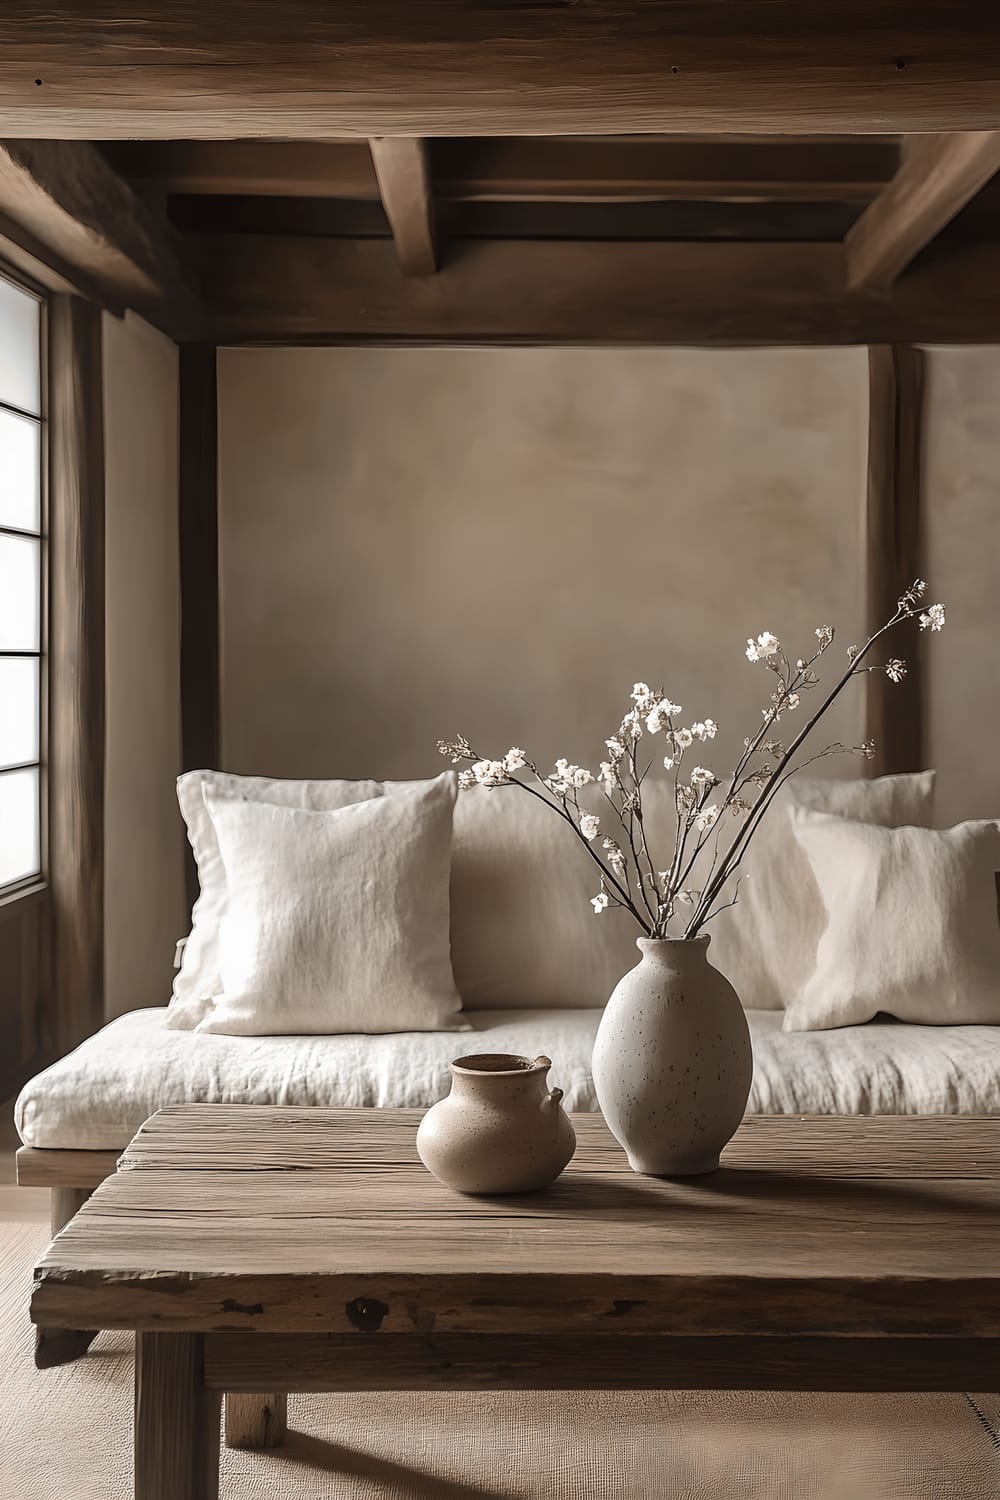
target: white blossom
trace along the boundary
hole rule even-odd
[[[606,892],[602,891],[596,896],[590,899],[590,903],[593,907],[594,913],[600,915],[604,910],[608,908],[610,901]]]
[[[695,823],[700,830],[704,831],[713,827],[719,816],[719,808],[716,804],[712,804],[702,809],[696,816]]]
[[[693,742],[693,736],[691,730],[684,728],[673,731],[673,739],[676,746],[681,749],[687,749]]]
[[[695,767],[692,771],[690,777],[691,784],[695,786],[713,786],[718,784],[718,779],[711,770],[703,767]]]
[[[892,682],[897,683],[903,680],[907,673],[906,663],[902,660],[897,658],[892,658],[886,663],[885,668],[886,675]]]
[[[584,814],[580,820],[580,831],[587,840],[592,840],[597,836],[600,826],[600,820],[598,816],[593,814]]]
[[[772,656],[780,651],[780,643],[777,637],[768,630],[758,635],[755,641],[752,637],[747,639],[746,657],[752,662],[756,662]]]
[[[620,783],[620,779],[615,765],[607,761],[601,761],[598,779],[605,786],[605,790],[609,795]]]
[[[671,717],[676,717],[683,711],[681,706],[672,702],[669,698],[665,698],[661,704],[662,711]]]
[[[626,753],[625,747],[621,740],[616,737],[612,737],[605,741],[606,746],[615,761],[620,760]]]
[[[472,772],[477,783],[482,786],[491,788],[507,784],[509,778],[503,761],[485,760],[476,763],[472,768]]]
[[[594,778],[589,770],[569,763],[564,757],[556,761],[554,771],[545,783],[549,790],[559,796],[566,796],[574,790],[579,789],[593,782]]]
[[[821,627],[816,627],[815,633],[821,651],[825,650],[831,643],[834,637],[834,632],[833,627],[826,625]]]
[[[524,751],[518,747],[512,747],[507,753],[504,759],[505,768],[510,772],[523,768],[527,763]]]
[[[468,790],[477,785],[477,777],[472,769],[466,769],[458,773],[458,785],[460,790]]]
[[[945,607],[938,603],[930,606],[919,618],[919,626],[921,630],[929,629],[933,631],[939,631],[943,628],[945,621]]]
[[[669,756],[665,756],[663,762],[664,768],[668,770],[672,770],[676,764],[675,759]]]
[[[624,868],[625,862],[625,857],[620,847],[614,841],[609,838],[604,838],[602,846],[607,854],[608,861],[614,869],[620,869]]]
[[[646,719],[646,728],[649,733],[655,735],[668,726],[668,716],[665,711],[663,705],[658,705],[648,715]]]
[[[713,719],[709,718],[703,722],[699,721],[692,726],[692,731],[693,735],[703,742],[708,739],[714,739],[717,733],[718,727],[716,723]]]
[[[656,698],[647,683],[638,682],[634,684],[631,696],[637,710],[641,712],[648,712],[656,706]]]
[[[799,694],[795,692],[791,692],[784,698],[784,706],[788,709],[794,709],[798,707],[800,702],[800,698]]]

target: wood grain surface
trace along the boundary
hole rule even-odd
[[[0,135],[193,138],[557,134],[666,131],[823,133],[972,130],[1000,127],[1000,20],[995,7],[969,0],[630,0],[591,0],[585,4],[525,4],[523,0],[340,0],[332,6],[309,0],[215,0],[148,0],[141,6],[83,0],[6,0],[0,12]]]
[[[580,1148],[567,1174],[543,1194],[491,1199],[456,1196],[425,1173],[412,1148],[418,1112],[191,1106],[164,1111],[147,1124],[124,1156],[121,1172],[101,1186],[44,1255],[37,1269],[31,1316],[49,1326],[300,1333],[629,1335],[1000,1338],[1000,1122],[965,1118],[757,1118],[746,1122],[725,1154],[723,1169],[707,1178],[670,1181],[633,1175],[599,1116],[576,1116]]]

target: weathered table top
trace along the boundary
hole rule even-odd
[[[759,1117],[746,1120],[712,1177],[663,1181],[634,1175],[599,1115],[576,1116],[579,1150],[563,1179],[541,1194],[489,1199],[462,1197],[441,1186],[422,1169],[413,1144],[420,1112],[185,1105],[164,1110],[147,1122],[124,1154],[117,1175],[103,1184],[38,1262],[31,1316],[49,1326],[341,1334],[359,1330],[477,1334],[494,1332],[792,1336],[927,1335],[953,1339],[1000,1338],[1000,1120],[914,1117]]]

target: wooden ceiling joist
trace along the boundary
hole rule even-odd
[[[22,231],[36,254],[52,257],[63,278],[114,308],[134,307],[170,333],[186,333],[201,314],[194,273],[188,265],[185,247],[166,221],[144,204],[94,147],[78,141],[0,141],[0,209],[12,237]]]
[[[525,4],[523,0],[339,0],[336,5],[297,0],[248,7],[244,0],[146,0],[138,7],[98,0],[6,0],[0,12],[0,136],[85,138],[348,139],[400,136],[694,132],[917,133],[1000,128],[1000,12],[995,5],[958,0],[714,0],[709,4],[600,0],[574,5]]]
[[[1000,168],[1000,131],[976,131],[962,134],[919,136],[906,145],[899,171],[852,227],[846,238],[848,285],[854,289],[879,290],[889,288],[908,266]]]
[[[892,137],[851,140],[708,140],[632,138],[549,137],[441,140],[430,143],[434,198],[451,202],[524,202],[547,201],[594,203],[678,201],[753,202],[869,202],[898,170],[898,148]],[[342,142],[206,141],[111,143],[104,148],[114,166],[139,190],[182,195],[256,196],[376,200],[380,194],[370,152],[364,144]]]
[[[843,244],[483,240],[453,244],[445,267],[434,277],[400,277],[391,242],[243,234],[210,236],[201,241],[206,289],[214,316],[214,335],[220,343],[484,342],[571,345],[636,345],[853,344],[906,341],[971,343],[1000,338],[1000,308],[994,292],[1000,276],[1000,253],[994,246],[963,246],[918,267],[887,298],[847,292]]]
[[[391,228],[400,269],[408,276],[421,276],[433,274],[437,267],[432,201],[427,147],[423,140],[412,138],[372,139],[370,147],[382,203]]]

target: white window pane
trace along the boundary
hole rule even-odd
[[[39,873],[40,862],[39,809],[39,773],[36,769],[0,774],[0,886],[8,885]]]
[[[39,760],[39,691],[40,665],[36,658],[0,658],[0,768]]]
[[[39,646],[39,567],[40,545],[36,540],[0,534],[0,650],[37,650]]]
[[[0,401],[35,414],[40,414],[40,305],[37,299],[0,277]]]
[[[40,531],[40,427],[38,423],[0,408],[0,525],[30,531]]]

